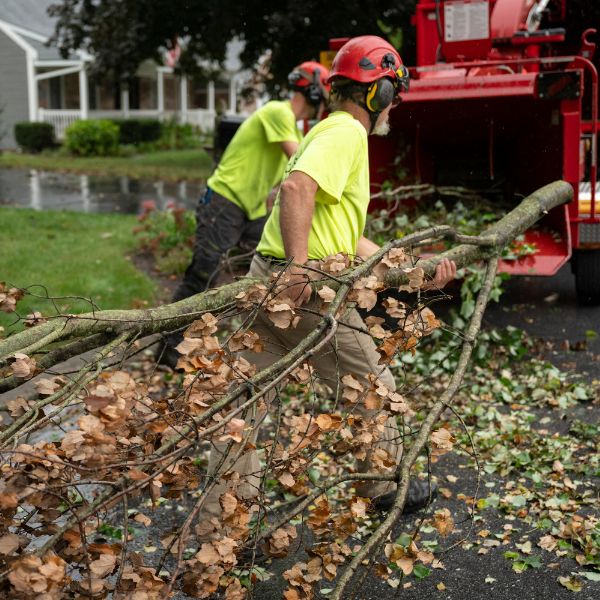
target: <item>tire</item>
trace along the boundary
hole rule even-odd
[[[577,299],[580,304],[585,305],[600,305],[600,250],[578,250],[575,259],[575,279]]]

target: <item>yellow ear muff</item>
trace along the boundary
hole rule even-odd
[[[378,87],[378,83],[379,82],[375,81],[368,87],[365,100],[365,103],[369,111],[374,112],[379,112],[373,101],[375,100],[377,93]]]

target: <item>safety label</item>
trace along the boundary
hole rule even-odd
[[[444,3],[444,27],[445,41],[450,42],[486,39],[489,37],[489,2],[486,0],[476,0],[471,2],[465,2],[461,1]]]

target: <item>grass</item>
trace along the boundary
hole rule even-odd
[[[135,216],[121,215],[87,214],[71,212],[39,211],[1,207],[0,212],[0,279],[15,287],[27,288],[29,292],[40,296],[65,297],[53,301],[28,295],[17,304],[18,313],[24,316],[36,310],[47,316],[60,313],[88,312],[91,308],[90,302],[68,297],[70,296],[90,298],[102,309],[139,307],[152,304],[156,296],[156,286],[147,276],[137,270],[127,256],[137,245],[132,232],[136,222]],[[0,324],[7,332],[20,329],[20,324],[15,325],[15,314],[0,313]]]
[[[78,157],[70,156],[60,151],[44,152],[40,154],[31,154],[8,152],[0,154],[0,168],[32,168],[42,170],[70,172],[100,175],[127,176],[140,179],[158,179],[166,181],[205,181],[213,168],[212,159],[204,149],[189,149],[187,150],[169,150],[150,152],[127,157]]]

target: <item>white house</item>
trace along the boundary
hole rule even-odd
[[[193,124],[207,130],[212,128],[217,106],[229,113],[237,113],[237,94],[248,73],[242,72],[238,57],[241,50],[241,42],[230,42],[223,77],[217,81],[198,80],[174,75],[172,68],[149,61],[142,64],[133,82],[126,86],[107,82],[88,76],[88,68],[94,58],[81,50],[64,59],[55,47],[45,45],[54,30],[54,20],[46,14],[48,6],[57,0],[0,0],[0,128],[5,134],[0,141],[0,149],[14,148],[16,144],[13,135],[14,123],[21,121],[46,121],[54,124],[57,137],[61,139],[67,126],[77,119],[143,117],[165,119],[176,117],[180,122]]]

